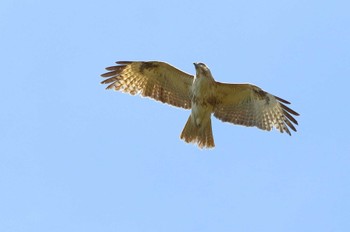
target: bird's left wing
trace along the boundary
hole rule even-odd
[[[100,83],[105,84],[109,84],[106,89],[111,89],[118,90],[129,93],[133,95],[137,94],[157,100],[177,107],[181,107],[187,109],[191,109],[191,99],[190,95],[191,93],[190,89],[193,81],[193,76],[182,71],[164,62],[154,61],[143,62],[123,61],[119,61],[117,66],[107,67],[106,70],[110,71],[100,76],[108,78]]]
[[[299,114],[288,107],[284,104],[290,104],[289,102],[266,92],[256,86],[248,84],[229,84],[217,82],[217,88],[216,92],[217,96],[217,103],[214,109],[214,116],[225,122],[230,122],[236,124],[253,127],[254,126],[264,130],[270,131],[273,127],[277,128],[281,133],[285,132],[291,135],[289,128],[296,132],[293,122],[296,126],[299,123],[291,116],[293,115],[298,116]]]

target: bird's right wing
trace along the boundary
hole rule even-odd
[[[193,82],[193,76],[182,71],[164,62],[154,61],[143,62],[123,61],[119,61],[117,66],[106,67],[106,70],[110,71],[100,76],[108,78],[100,83],[105,84],[109,84],[106,89],[111,89],[118,90],[129,93],[133,95],[138,94],[178,107],[189,109],[191,108],[191,86]]]

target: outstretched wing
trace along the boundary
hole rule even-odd
[[[106,89],[111,89],[118,90],[129,93],[133,95],[140,94],[143,96],[152,98],[158,101],[182,108],[189,109],[191,108],[190,90],[193,80],[193,76],[182,71],[166,63],[155,61],[143,62],[119,61],[117,66],[107,67],[106,70],[110,71],[100,76],[108,78],[100,83],[105,84],[109,84]]]
[[[214,116],[223,121],[246,126],[257,127],[261,129],[270,131],[274,127],[278,129],[281,133],[285,132],[291,135],[289,128],[296,132],[293,122],[296,126],[298,124],[292,115],[298,116],[299,114],[283,104],[290,104],[289,102],[266,92],[256,86],[248,84],[226,84],[217,82],[217,103],[214,112]]]

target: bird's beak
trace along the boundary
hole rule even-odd
[[[193,63],[196,69],[197,69],[198,65],[199,64],[195,62]]]

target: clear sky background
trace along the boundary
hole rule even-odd
[[[274,0],[202,1],[192,0],[156,1],[88,1],[0,0],[0,51],[1,65],[0,106],[0,231],[32,232],[85,231],[161,232],[198,231],[299,232],[350,231],[350,148],[349,129],[350,25],[350,1],[328,0]],[[193,62],[204,62],[209,66],[217,81],[237,83],[244,82],[254,83],[269,92],[292,102],[291,108],[300,113],[298,131],[291,136],[274,131],[270,132],[228,124],[213,118],[213,130],[216,146],[215,150],[201,150],[191,144],[184,143],[179,137],[190,112],[147,99],[117,92],[104,90],[105,86],[99,84],[105,67],[113,65],[116,60],[160,60],[168,62],[189,73],[194,73]]]

